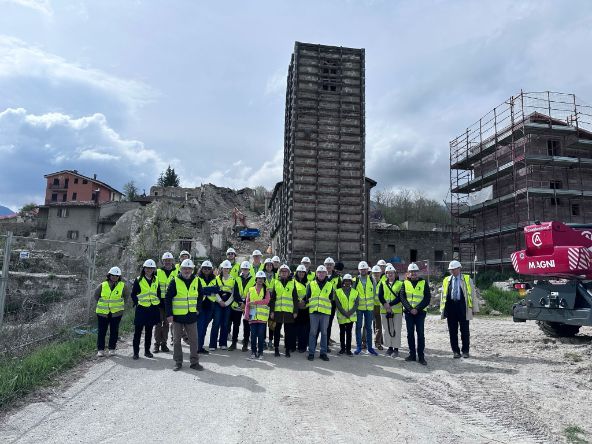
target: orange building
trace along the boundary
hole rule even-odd
[[[124,194],[103,182],[96,179],[96,173],[92,178],[79,174],[77,170],[64,170],[57,172],[45,175],[47,181],[46,186],[45,205],[49,205],[53,203],[72,202],[79,202],[94,203],[97,205],[108,202],[120,201]]]

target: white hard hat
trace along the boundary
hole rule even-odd
[[[389,263],[386,264],[387,268],[389,266],[393,266],[393,264],[389,262]]]
[[[179,257],[180,257],[184,255],[191,256],[191,255],[188,251],[184,250],[180,252]]]
[[[121,272],[120,268],[116,266],[115,266],[111,268],[110,269],[108,273],[109,274],[115,276],[121,276],[122,273]]]
[[[460,268],[462,267],[461,263],[457,260],[454,260],[450,262],[448,269],[451,270],[455,269]]]
[[[311,261],[309,257],[303,257],[301,261],[301,263],[311,263]]]
[[[232,248],[231,247],[227,249],[226,253],[227,255],[231,253],[236,254],[236,251]]]
[[[174,261],[174,257],[172,253],[170,252],[165,252],[162,256],[161,260],[169,259],[173,259]]]
[[[365,269],[369,269],[369,267],[366,261],[361,261],[360,263],[359,261],[358,268],[360,270]]]
[[[266,279],[266,275],[264,271],[258,271],[255,276],[257,278],[262,278]]]
[[[267,258],[264,260],[264,264],[273,263],[272,260],[273,259]]]
[[[220,267],[224,269],[230,269],[232,268],[232,264],[228,260],[224,260],[221,264]]]
[[[393,265],[391,264],[390,264],[386,266],[385,272],[389,272],[392,271],[392,272],[396,271]]]
[[[316,270],[316,272],[327,272],[327,270],[325,266],[323,265],[319,265]]]
[[[373,266],[371,271],[373,272],[371,273],[380,273],[382,272],[381,268],[377,265],[375,265],[376,266]]]
[[[307,271],[305,266],[301,264],[302,265],[298,265],[296,269],[296,272],[305,272]]]
[[[411,263],[412,264],[409,264],[407,272],[413,271],[421,271],[416,263]]]
[[[156,268],[156,264],[154,260],[150,259],[148,259],[143,263],[143,267],[152,268]]]
[[[201,264],[202,269],[203,268],[205,267],[208,268],[213,268],[213,265],[211,261],[207,260],[205,261]]]
[[[284,264],[282,264],[279,268],[279,270],[285,269],[289,271],[290,271],[290,269],[288,265]]]
[[[324,262],[324,264],[330,264],[335,265],[335,261],[331,257],[327,257]]]
[[[352,276],[349,274],[345,274],[342,279],[344,282],[344,280],[348,280],[350,281],[352,280]]]
[[[260,250],[254,250],[252,254],[252,256],[262,256],[262,254]]]
[[[240,268],[243,269],[250,269],[251,265],[250,262],[246,261],[245,261],[241,263]]]
[[[378,267],[379,266],[386,266],[387,264],[385,260],[381,259],[377,262]]]
[[[280,258],[278,256],[274,256],[272,259],[272,262],[280,262]]]
[[[181,264],[181,268],[194,268],[194,264],[192,260],[190,259],[184,259]]]

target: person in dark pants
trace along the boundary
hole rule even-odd
[[[255,359],[262,360],[265,340],[266,327],[270,312],[269,306],[270,294],[266,287],[266,275],[264,271],[259,271],[255,274],[256,280],[255,286],[251,287],[247,293],[245,305],[245,318],[250,322],[251,342],[251,349],[252,353],[248,359],[254,360]]]
[[[198,342],[198,353],[209,354],[205,347],[205,338],[208,325],[212,322],[214,314],[214,306],[217,302],[218,294],[220,290],[217,279],[213,272],[213,266],[211,261],[207,260],[202,263],[200,272],[198,276],[199,282],[199,290],[200,294],[203,298],[200,306],[197,320]]]
[[[229,328],[229,331],[232,330],[232,343],[228,350],[231,351],[236,350],[241,322],[243,323],[243,338],[242,351],[247,351],[248,349],[250,331],[248,321],[243,318],[246,294],[251,287],[255,285],[255,277],[250,274],[250,263],[245,261],[240,264],[240,273],[235,279],[235,286],[233,294],[235,300],[231,305],[232,310]]]
[[[327,270],[327,278],[329,282],[333,285],[333,291],[341,287],[341,278],[338,273],[335,261],[331,257],[327,257],[324,262],[324,265]],[[331,337],[332,326],[336,311],[336,306],[334,300],[332,300],[332,304],[331,313],[328,323],[327,334],[328,346],[334,345],[336,343]],[[343,264],[340,263],[340,269],[343,270]],[[327,352],[331,352],[331,348],[328,348]],[[317,336],[318,339],[318,333]]]
[[[159,307],[161,317],[159,323],[156,324],[154,331],[154,349],[153,353],[166,352],[170,351],[167,345],[169,326],[166,317],[164,299],[168,285],[173,278],[179,273],[175,268],[174,258],[171,252],[165,252],[162,256],[163,267],[157,270],[157,278],[159,283],[161,300]]]
[[[346,274],[342,280],[342,287],[335,290],[335,298],[337,315],[340,331],[340,348],[339,355],[347,354],[347,356],[354,356],[351,350],[352,334],[353,323],[357,321],[357,311],[359,304],[359,296],[357,290],[352,288],[352,275]]]
[[[446,277],[443,282],[443,292],[440,303],[440,308],[442,319],[446,318],[448,326],[451,347],[454,358],[460,358],[462,353],[462,357],[469,358],[470,336],[469,322],[473,318],[473,314],[479,312],[478,297],[475,297],[476,287],[470,276],[461,273],[461,262],[454,260],[449,263],[449,270],[451,275]],[[459,348],[458,337],[459,326],[461,333],[462,350]]]
[[[302,264],[297,267],[294,279],[295,287],[298,298],[298,315],[296,319],[296,335],[297,349],[299,353],[304,353],[307,349],[309,341],[310,323],[309,311],[304,300],[303,300],[306,294],[306,288],[309,281],[308,277],[308,273],[305,265]]]
[[[411,263],[408,267],[408,277],[405,281],[400,291],[400,300],[405,312],[405,317],[409,350],[409,355],[404,361],[417,361],[423,365],[427,365],[424,354],[425,344],[424,328],[427,310],[431,297],[429,286],[425,280],[418,277],[419,268],[416,263]],[[415,331],[417,334],[417,348],[416,350]]]
[[[124,309],[124,304],[125,298],[129,295],[129,291],[127,287],[121,279],[121,271],[119,267],[112,267],[107,274],[106,280],[99,285],[95,290],[94,297],[97,301],[96,311],[98,324],[97,347],[97,357],[105,357],[105,342],[107,330],[109,330],[108,352],[109,356],[115,355],[117,342],[119,334],[119,326]]]
[[[133,340],[133,360],[139,359],[139,350],[142,331],[145,331],[144,346],[144,356],[152,359],[153,355],[150,351],[152,337],[153,327],[159,323],[160,319],[160,289],[158,280],[156,276],[156,264],[154,260],[149,259],[144,262],[140,276],[137,277],[132,287],[131,296],[135,310],[134,324],[135,328]]]
[[[276,358],[280,356],[279,348],[282,326],[284,327],[285,357],[290,358],[290,351],[295,349],[296,344],[295,329],[295,320],[298,315],[298,296],[294,281],[290,276],[290,270],[288,266],[284,264],[279,267],[279,278],[274,280],[270,293],[270,318],[275,321],[274,335],[273,339]]]

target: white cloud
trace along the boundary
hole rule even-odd
[[[145,147],[141,141],[124,138],[111,128],[102,113],[76,118],[60,113],[50,113],[42,115],[29,114],[24,108],[14,109],[10,108],[0,113],[0,146],[12,146],[10,150],[3,152],[0,185],[2,204],[17,208],[24,203],[27,196],[41,196],[44,188],[43,175],[57,170],[68,169],[76,169],[87,175],[96,173],[100,179],[121,190],[124,183],[133,179],[140,189],[144,188],[148,191],[149,187],[154,184],[159,174],[167,166],[169,159],[165,162],[156,152]]]
[[[285,94],[287,70],[283,69],[277,71],[271,76],[267,79],[265,90],[265,95]]]
[[[11,3],[16,4],[23,7],[32,9],[40,13],[45,16],[49,17],[53,17],[53,10],[49,0],[0,0],[0,3]]]

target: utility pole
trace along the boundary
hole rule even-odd
[[[6,291],[8,283],[9,277],[9,268],[11,248],[12,241],[13,237],[13,233],[10,231],[8,231],[4,248],[3,262],[2,273],[2,277],[0,281],[0,328],[3,323]]]

